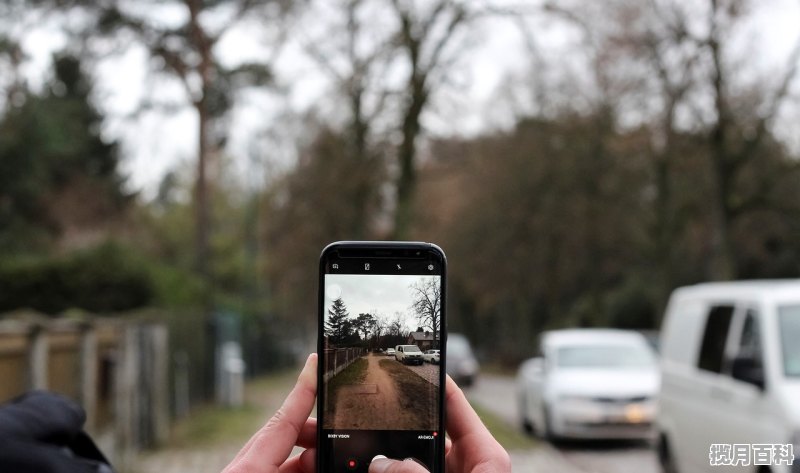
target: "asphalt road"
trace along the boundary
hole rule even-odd
[[[582,442],[580,443],[560,444],[556,447],[547,443],[531,451],[522,451],[510,452],[513,466],[515,472],[533,473],[555,471],[562,473],[660,473],[655,452],[648,444],[641,442]],[[486,374],[482,374],[475,385],[466,391],[470,400],[479,404],[516,428],[520,428],[517,410],[516,390],[513,378]]]

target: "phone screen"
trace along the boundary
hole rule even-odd
[[[444,432],[443,404],[445,329],[444,293],[445,261],[443,253],[433,245],[418,246],[359,250],[357,246],[343,246],[341,251],[325,251],[321,260],[320,297],[320,386],[318,400],[319,441],[318,472],[367,472],[371,459],[378,454],[397,459],[413,458],[432,472],[443,472]]]

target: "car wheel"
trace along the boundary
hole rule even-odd
[[[532,422],[528,417],[527,412],[525,398],[524,394],[520,393],[518,397],[518,410],[521,421],[521,425],[522,429],[526,434],[530,435],[534,435],[534,426]]]
[[[561,439],[554,432],[552,428],[552,415],[549,407],[545,404],[543,412],[543,424],[541,432],[541,437],[546,440],[553,444],[557,444]]]
[[[663,433],[659,435],[657,449],[659,463],[661,467],[661,471],[664,473],[678,473],[678,469],[666,435]]]

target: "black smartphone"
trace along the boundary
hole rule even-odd
[[[444,472],[444,399],[446,348],[446,256],[435,244],[416,242],[335,242],[323,249],[320,260],[318,352],[319,356],[317,414],[318,418],[317,471],[322,473],[341,472],[367,472],[371,460],[377,455],[398,459],[412,458],[434,473]]]

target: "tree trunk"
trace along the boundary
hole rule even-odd
[[[416,141],[421,129],[419,120],[427,98],[423,80],[412,75],[412,92],[409,105],[404,116],[402,131],[403,137],[398,153],[400,175],[397,182],[395,219],[393,239],[402,240],[408,238],[413,217],[414,205],[414,196],[416,185],[416,171],[415,167]]]

